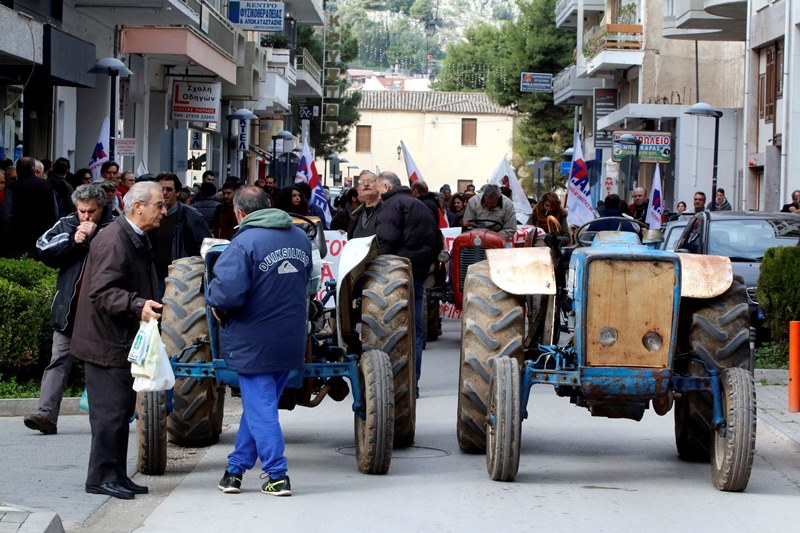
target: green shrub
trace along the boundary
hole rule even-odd
[[[13,260],[0,258],[0,372],[22,376],[28,376],[40,372],[49,360],[52,340],[52,331],[50,323],[50,308],[55,292],[57,272],[32,259]]]
[[[766,251],[760,270],[760,275],[757,288],[757,300],[765,315],[765,324],[771,331],[772,339],[784,344],[788,343],[788,331],[789,321],[800,320],[800,247],[772,248]]]
[[[755,350],[755,367],[762,369],[788,369],[788,346],[785,342],[779,341],[771,341],[764,344]]]

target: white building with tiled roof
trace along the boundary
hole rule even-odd
[[[361,115],[360,122],[352,131],[347,150],[339,155],[349,161],[340,165],[343,178],[355,176],[362,170],[392,170],[405,181],[407,175],[404,162],[400,153],[400,141],[404,142],[430,188],[437,191],[441,185],[448,183],[454,191],[464,189],[470,182],[479,187],[486,182],[502,157],[511,153],[514,128],[521,115],[513,108],[497,105],[484,93],[456,93],[432,91],[364,91],[358,109]]]

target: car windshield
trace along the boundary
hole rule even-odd
[[[708,254],[725,256],[740,261],[761,261],[767,248],[794,246],[800,242],[800,217],[796,220],[775,219],[771,220],[760,219],[718,220],[712,220],[709,225]]]

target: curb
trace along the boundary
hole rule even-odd
[[[38,512],[31,509],[19,508],[0,502],[0,531],[12,531],[18,533],[64,533],[63,525],[58,514],[51,512]]]
[[[24,398],[22,399],[0,399],[0,417],[16,417],[37,412],[39,399],[37,398]],[[79,409],[80,398],[71,398],[63,398],[61,405],[60,415],[88,415],[88,413]]]

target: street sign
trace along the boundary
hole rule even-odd
[[[520,92],[538,92],[551,93],[553,76],[552,74],[542,73],[522,72],[520,78]]]
[[[239,129],[237,151],[247,151],[249,148],[249,133],[248,120],[244,118],[239,118]]]
[[[301,104],[299,108],[299,117],[302,121],[302,119],[312,119],[314,115],[314,104]]]
[[[284,21],[284,3],[256,0],[231,0],[229,3],[228,16],[229,20],[238,26],[241,30],[247,30],[267,32],[282,32]]]
[[[597,125],[598,120],[610,114],[618,109],[618,89],[614,88],[594,88],[594,95],[593,117],[595,136],[594,148],[611,148],[613,143],[612,140],[612,133],[605,131],[599,129]]]
[[[642,142],[639,148],[639,161],[647,163],[669,163],[671,160],[671,134],[663,132],[637,131],[613,131],[613,140],[612,159],[615,161],[620,161],[627,155],[635,156],[637,148],[633,145],[625,145],[618,142],[619,137],[625,134],[629,134],[633,135]]]
[[[201,132],[196,130],[191,130],[191,150],[202,150]]]
[[[136,138],[117,138],[115,141],[115,156],[135,156],[136,146]]]
[[[565,162],[561,162],[560,171],[561,175],[567,175],[570,173],[571,167],[571,161],[567,161]]]

